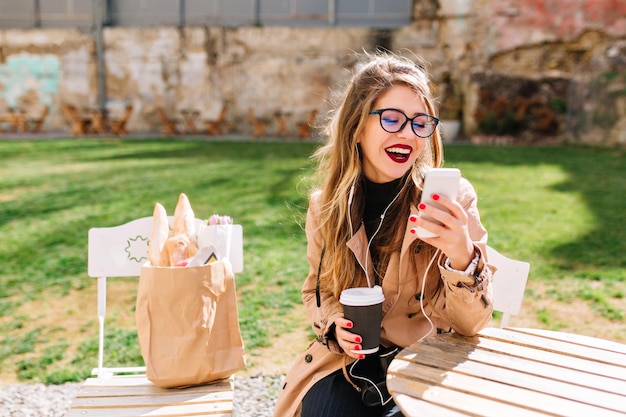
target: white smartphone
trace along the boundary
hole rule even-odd
[[[425,203],[436,207],[445,210],[443,207],[431,198],[433,194],[444,195],[451,199],[455,199],[457,195],[461,173],[459,169],[455,168],[431,168],[427,173],[424,183],[421,199],[421,203]],[[416,233],[418,237],[425,238],[437,237],[437,235],[420,227],[416,227]],[[432,217],[420,212],[419,216],[436,223],[442,224]]]

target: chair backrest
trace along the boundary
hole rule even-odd
[[[7,101],[3,99],[0,99],[0,113],[10,113],[10,107]]]
[[[223,105],[219,114],[216,120],[216,123],[220,124],[221,123],[225,120],[225,118],[227,111],[227,106],[225,105]]]
[[[312,110],[307,120],[307,124],[311,126],[314,123],[318,113],[316,109]]]
[[[42,103],[37,103],[30,106],[26,109],[26,116],[28,120],[33,121],[38,121],[46,118],[49,112],[49,107]]]
[[[68,121],[72,123],[79,119],[80,119],[80,115],[78,111],[77,107],[71,104],[64,103],[62,106],[62,112],[64,116]]]
[[[494,310],[504,313],[499,327],[507,327],[511,315],[515,315],[519,314],[530,269],[530,264],[527,262],[516,260],[506,257],[490,246],[487,246],[487,253],[488,263],[494,265],[497,269],[494,275],[492,284],[494,296]]]
[[[90,228],[88,239],[88,276],[93,277],[108,277],[139,276],[142,265],[148,261],[148,243],[153,223],[153,217],[144,217],[119,226],[112,227]],[[230,259],[234,272],[241,272],[243,268],[242,237],[242,225],[232,225],[230,252]],[[202,220],[196,219],[196,229],[202,234],[207,223]],[[171,227],[173,220],[171,215],[168,219]]]
[[[157,114],[162,123],[170,123],[172,120],[168,116],[164,108],[159,106],[157,106],[156,109]]]
[[[122,122],[125,123],[128,121],[132,113],[133,109],[133,104],[127,104],[124,109],[124,112],[121,119]]]
[[[252,108],[248,108],[248,117],[250,122],[254,124],[258,123],[258,120]]]

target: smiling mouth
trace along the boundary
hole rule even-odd
[[[411,149],[409,148],[394,146],[391,147],[384,150],[391,159],[395,162],[400,163],[407,162],[411,153]]]

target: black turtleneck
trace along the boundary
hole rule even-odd
[[[389,182],[380,184],[372,182],[366,179],[364,180],[365,202],[363,221],[368,239],[371,239],[374,234],[381,224],[381,216],[394,199],[401,189],[401,178]],[[379,270],[379,254],[375,240],[370,247],[370,254],[372,258],[375,274],[375,284],[380,286],[385,272]]]
[[[380,184],[372,182],[366,179],[364,180],[365,198],[365,203],[363,219],[367,235],[370,239],[380,224],[380,217],[385,210],[396,196],[401,188],[401,183],[402,177],[390,182]]]

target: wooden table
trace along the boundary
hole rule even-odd
[[[27,130],[26,121],[26,116],[24,111],[17,109],[11,109],[11,111],[7,113],[0,113],[0,132],[4,131],[1,124],[6,123],[11,126],[12,126],[11,130],[20,132],[24,132]]]
[[[195,110],[191,110],[183,109],[185,110],[181,110],[181,114],[187,128],[187,132],[189,133],[196,134],[197,130],[195,124],[195,122],[196,118],[200,115],[199,111]]]
[[[277,112],[273,115],[277,125],[277,129],[275,133],[275,137],[283,136],[288,137],[291,135],[286,125],[287,120],[291,115],[291,113]]]
[[[89,108],[84,110],[84,115],[83,117],[86,121],[87,133],[102,134],[106,133],[105,115],[102,111],[98,109]]]
[[[579,335],[542,330],[509,328],[505,329],[487,328],[474,337],[464,337],[453,333],[434,336],[402,350],[390,365],[387,378],[388,387],[396,403],[406,417],[467,416],[583,416],[588,417],[611,416],[626,416],[626,345],[615,342]]]
[[[192,416],[231,417],[233,412],[233,383],[231,379],[218,381],[210,384],[180,389],[165,389],[156,387],[144,376],[117,376],[110,378],[90,378],[83,383],[66,416],[67,417],[79,417],[92,416],[96,417],[167,416]]]

